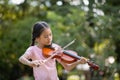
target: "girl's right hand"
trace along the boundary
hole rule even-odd
[[[45,61],[43,60],[34,60],[35,61],[31,61],[29,64],[29,66],[34,67],[38,67],[45,63]]]

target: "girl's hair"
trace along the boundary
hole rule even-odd
[[[49,26],[46,22],[42,21],[40,22],[38,22],[34,24],[32,32],[32,39],[31,46],[34,46],[35,42],[35,39],[41,35],[43,31],[47,28],[49,28]]]

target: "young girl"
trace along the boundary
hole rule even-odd
[[[24,64],[32,67],[33,68],[33,72],[35,80],[59,80],[57,75],[56,62],[57,61],[67,70],[72,70],[75,66],[79,64],[83,64],[87,62],[88,61],[84,58],[83,57],[79,60],[73,63],[69,64],[66,63],[59,59],[55,58],[50,59],[46,61],[47,58],[43,56],[42,48],[44,48],[44,47],[49,45],[56,48],[54,49],[59,52],[57,53],[60,53],[60,48],[61,50],[60,46],[54,43],[52,43],[52,32],[48,24],[47,23],[42,21],[43,22],[37,22],[33,27],[32,37],[32,41],[31,45],[19,59],[20,62]]]

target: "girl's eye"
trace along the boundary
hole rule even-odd
[[[47,34],[49,35],[44,35],[44,38],[47,38],[52,36],[52,34]]]
[[[44,38],[48,38],[48,36],[44,36]]]

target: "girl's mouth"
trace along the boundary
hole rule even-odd
[[[49,46],[52,42],[53,41],[51,41],[46,42],[48,43]]]

